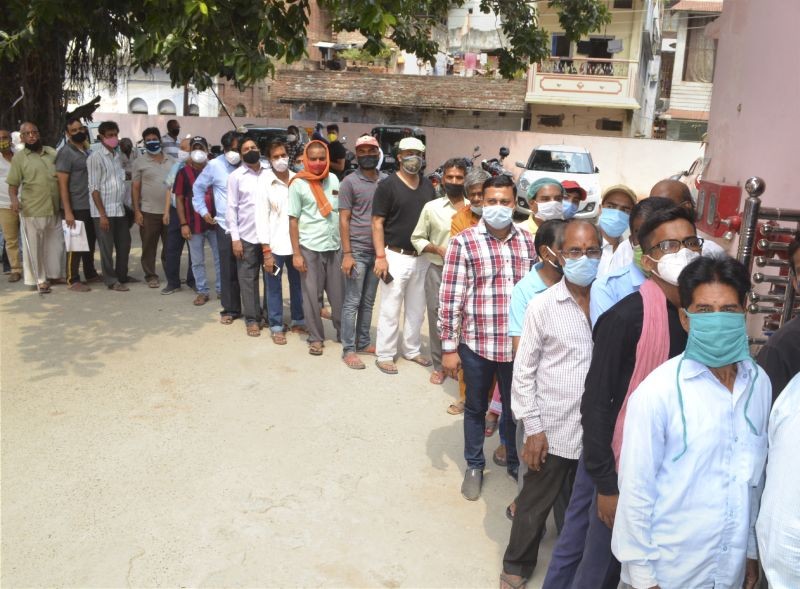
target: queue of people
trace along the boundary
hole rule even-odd
[[[746,267],[697,234],[691,193],[674,179],[657,182],[645,200],[623,184],[604,191],[597,224],[575,216],[587,194],[577,183],[542,178],[528,188],[530,218],[516,219],[517,187],[511,178],[470,169],[460,158],[444,162],[441,196],[422,174],[426,147],[416,138],[403,138],[398,147],[399,171],[388,176],[379,171],[380,147],[373,136],[360,136],[354,145],[358,169],[340,180],[336,154],[337,128],[297,149],[297,135],[270,143],[263,154],[257,142],[232,131],[221,137],[223,155],[210,160],[208,140],[199,136],[180,137],[174,124],[165,139],[155,127],[143,132],[144,155],[120,149],[119,127],[109,120],[98,127],[101,147],[89,154],[81,122],[70,120],[65,127],[66,145],[58,152],[41,144],[35,124],[21,125],[22,152],[11,153],[8,131],[0,130],[0,217],[10,263],[9,281],[21,279],[44,294],[62,279],[76,293],[102,282],[112,291],[127,292],[131,224],[138,224],[142,242],[141,267],[148,288],[161,286],[155,262],[160,240],[166,296],[182,289],[180,265],[184,243],[190,257],[185,283],[195,291],[194,306],[205,305],[212,295],[204,256],[211,249],[221,325],[242,319],[247,336],[258,337],[267,328],[274,345],[287,345],[287,333],[306,337],[310,356],[324,355],[328,319],[346,367],[364,371],[368,354],[382,374],[398,375],[398,357],[431,370],[431,384],[459,381],[460,397],[447,411],[463,415],[464,499],[480,498],[487,463],[483,449],[486,438],[499,428],[501,445],[491,458],[516,482],[516,498],[504,508],[513,525],[502,562],[501,588],[520,589],[534,573],[548,515],[553,511],[558,537],[545,577],[544,588],[755,587],[761,563],[771,587],[800,587],[800,480],[791,464],[800,426],[800,318],[789,322],[763,347],[757,361],[751,358],[745,322],[745,297],[751,286]],[[82,221],[91,249],[65,254],[61,221],[69,228]],[[800,240],[788,249],[792,280],[800,288]],[[428,313],[430,359],[422,352],[421,327]],[[284,317],[283,276],[288,280],[289,314]],[[102,274],[94,267],[94,243],[100,252]],[[19,264],[20,225],[24,239],[23,266]],[[378,314],[376,341],[371,337],[372,315]]]

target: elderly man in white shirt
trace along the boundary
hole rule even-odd
[[[622,565],[622,582],[636,589],[680,589],[688,587],[753,588],[759,577],[755,528],[767,452],[767,423],[772,391],[768,377],[749,355],[744,309],[745,296],[751,285],[746,267],[732,258],[699,257],[683,270],[679,279],[682,324],[689,334],[685,352],[671,359],[650,373],[628,399],[619,469],[620,495],[613,529],[612,551]]]
[[[286,143],[275,141],[267,146],[267,156],[271,169],[267,172],[268,180],[268,190],[257,195],[256,208],[256,227],[264,261],[264,269],[267,281],[267,312],[270,331],[273,342],[279,345],[286,345],[286,338],[284,332],[282,282],[282,275],[287,274],[290,292],[291,332],[306,333],[302,300],[302,291],[300,275],[292,263],[292,248],[289,230],[288,199],[289,182],[295,174],[289,168],[289,160]]]
[[[798,373],[781,392],[771,411],[769,422],[769,451],[766,475],[766,481],[756,528],[761,561],[770,587],[780,589],[800,588],[800,469],[798,465],[797,453],[800,446],[800,373]]]
[[[580,405],[585,380],[591,361],[593,344],[589,312],[590,285],[596,276],[602,254],[600,232],[589,222],[573,219],[567,223],[556,247],[564,278],[531,301],[526,311],[524,325],[514,363],[511,405],[514,417],[524,425],[525,443],[520,456],[529,466],[521,493],[517,498],[510,538],[504,557],[502,574],[500,580],[501,589],[520,587],[530,578],[537,564],[539,546],[545,521],[565,482],[571,487],[580,457],[582,436]]]

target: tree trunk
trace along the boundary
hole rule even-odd
[[[38,126],[44,144],[54,146],[62,137],[65,120],[65,99],[64,86],[65,78],[66,44],[52,38],[27,51],[24,50],[16,62],[0,61],[0,109],[0,126],[11,131],[19,130],[20,123],[30,121]],[[14,108],[10,107],[21,95],[20,87],[24,92],[24,97]]]

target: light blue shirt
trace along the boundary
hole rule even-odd
[[[771,401],[771,384],[765,372],[750,359],[739,363],[732,393],[717,379],[708,367],[689,359],[684,360],[677,375],[683,353],[656,368],[631,395],[628,401],[619,471],[620,493],[612,537],[612,552],[622,564],[621,580],[637,589],[658,585],[662,589],[682,589],[690,587],[740,588],[743,584],[746,558],[757,558],[755,527],[767,453],[767,425]],[[683,396],[678,395],[678,381]]]
[[[533,270],[524,276],[513,288],[511,298],[509,309],[509,323],[508,332],[509,336],[515,336],[520,337],[522,334],[525,315],[529,303],[536,295],[544,291],[548,288],[542,279],[538,271],[542,268],[544,262],[540,262],[534,265]]]
[[[604,276],[594,281],[591,288],[590,297],[590,318],[593,327],[600,316],[623,298],[639,290],[646,278],[640,269],[633,263]]]
[[[165,179],[165,183],[166,187],[170,190],[171,206],[176,208],[176,197],[173,191],[175,180],[179,171],[186,165],[186,162],[176,161],[171,168],[167,175]]]
[[[210,161],[196,179],[193,188],[193,194],[192,203],[195,211],[202,217],[209,212],[205,202],[205,194],[209,186],[213,188],[214,202],[216,211],[215,221],[221,228],[227,232],[226,216],[227,206],[227,186],[228,176],[237,168],[228,163],[222,155]]]

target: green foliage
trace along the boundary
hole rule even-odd
[[[374,55],[363,49],[355,48],[346,49],[338,52],[339,57],[350,61],[369,62],[383,62],[389,60],[392,56],[392,50],[388,47],[383,47]]]

